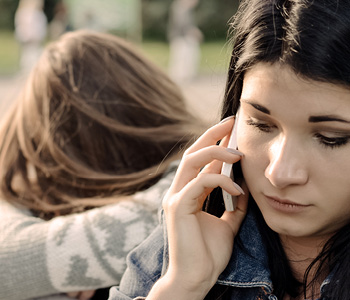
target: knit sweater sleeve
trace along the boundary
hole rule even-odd
[[[32,216],[28,211],[19,209],[4,201],[0,201],[0,300],[12,300],[31,299],[37,297],[73,291],[88,290],[117,285],[126,267],[125,260],[127,253],[145,239],[153,230],[158,223],[157,216],[162,197],[170,185],[174,172],[170,172],[155,185],[146,191],[136,194],[133,200],[122,200],[115,204],[93,209],[82,213],[54,218],[48,222]]]

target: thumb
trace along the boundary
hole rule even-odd
[[[221,219],[227,223],[231,228],[235,235],[236,235],[247,212],[249,193],[248,189],[244,181],[243,181],[241,185],[245,193],[244,195],[242,194],[238,196],[237,206],[236,207],[234,211],[225,211],[221,217]]]

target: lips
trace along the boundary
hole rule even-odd
[[[286,214],[295,213],[301,213],[308,209],[311,205],[305,205],[294,202],[287,199],[283,199],[278,197],[272,196],[267,196],[265,195],[266,202],[268,203],[271,208],[282,213],[288,213]]]
[[[284,205],[295,206],[306,207],[310,205],[297,204],[299,203],[297,203],[289,200],[283,199],[279,199],[281,198],[270,196],[266,196],[266,195],[264,196],[270,200],[277,202],[279,204]]]

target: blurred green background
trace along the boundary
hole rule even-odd
[[[237,9],[238,0],[222,0],[218,1],[212,0],[200,0],[199,4],[195,11],[195,20],[197,25],[202,32],[204,37],[201,47],[201,57],[199,69],[199,74],[205,74],[225,72],[228,63],[229,51],[226,46],[228,22]],[[167,36],[167,26],[169,14],[169,7],[172,1],[170,0],[138,0],[140,8],[139,17],[140,21],[139,28],[142,39],[136,42],[146,53],[149,57],[162,67],[166,68],[169,58],[169,48]],[[14,35],[14,17],[18,4],[19,0],[0,0],[0,75],[10,75],[16,73],[19,68],[19,46]],[[52,19],[54,14],[54,9],[59,0],[44,0],[44,10],[49,23]],[[122,35],[124,34],[117,29],[108,31]],[[86,3],[90,0],[81,0],[81,3]],[[99,0],[101,4],[107,0]],[[66,0],[72,2],[77,0]]]

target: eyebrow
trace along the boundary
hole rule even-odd
[[[345,120],[336,116],[332,115],[323,115],[321,116],[310,116],[309,118],[309,122],[313,123],[326,122],[334,122],[350,123],[350,121],[349,120]]]
[[[258,104],[245,99],[241,99],[241,102],[243,102],[248,104],[252,106],[256,109],[266,114],[271,115],[270,110],[263,106]]]
[[[319,116],[310,116],[308,120],[311,123],[331,122],[337,122],[346,123],[350,123],[350,121],[348,120],[343,119],[337,116],[331,115],[321,115]],[[246,103],[250,105],[261,112],[269,115],[271,114],[270,110],[265,107],[261,105],[250,101],[245,99],[241,99],[241,101]]]

